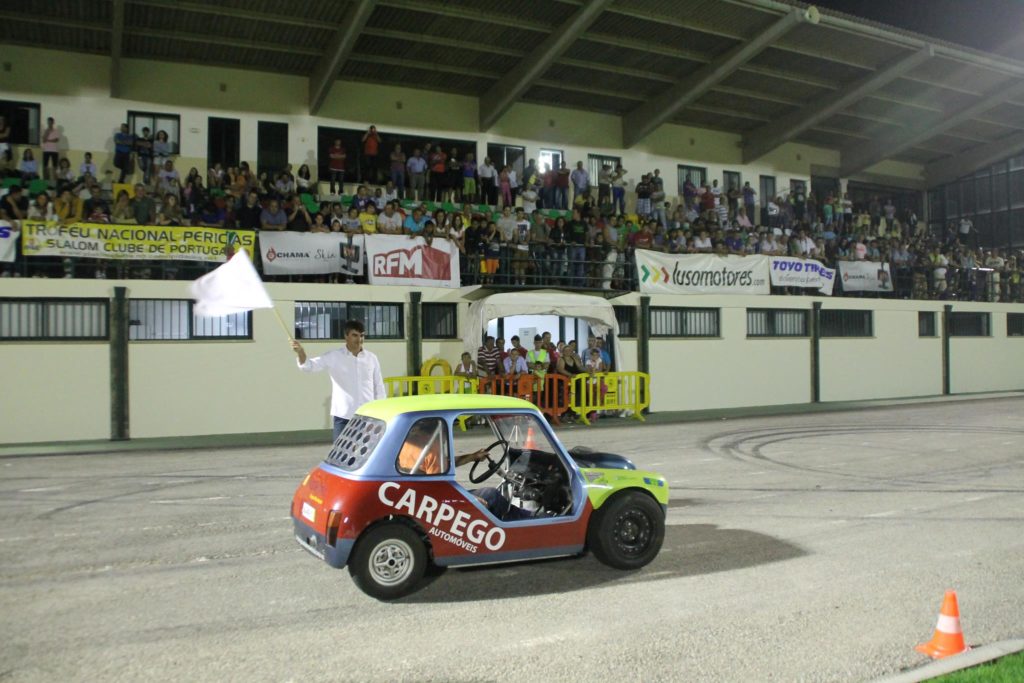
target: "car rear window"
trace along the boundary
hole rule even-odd
[[[345,470],[352,471],[359,469],[364,464],[379,442],[385,431],[386,425],[383,420],[356,415],[348,423],[334,444],[325,461],[329,464]]]

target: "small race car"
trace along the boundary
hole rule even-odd
[[[588,551],[609,566],[628,570],[643,567],[655,558],[663,543],[669,490],[662,476],[639,470],[625,457],[583,449],[566,451],[534,404],[518,399],[491,395],[455,394],[384,399],[364,404],[339,436],[325,460],[308,473],[294,494],[291,506],[296,541],[310,553],[336,568],[348,567],[353,580],[367,594],[384,601],[413,593],[426,573],[447,567],[499,563],[580,555]],[[458,480],[455,468],[472,462],[466,484]],[[457,455],[456,448],[489,442],[488,446]],[[496,475],[495,486],[471,489]],[[459,427],[468,423],[473,427],[464,433]]]

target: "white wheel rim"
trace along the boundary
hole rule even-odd
[[[387,539],[377,544],[373,549],[370,556],[369,568],[370,574],[375,582],[381,585],[388,586],[396,585],[407,579],[413,569],[414,562],[413,551],[409,544],[399,539]]]

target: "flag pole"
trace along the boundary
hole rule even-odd
[[[290,341],[295,341],[292,335],[279,313],[275,306],[271,309],[274,314],[282,329]]]

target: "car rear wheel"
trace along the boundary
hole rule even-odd
[[[656,557],[663,543],[665,530],[664,513],[656,501],[648,495],[637,491],[619,493],[601,506],[592,516],[588,530],[588,546],[601,563],[620,569],[637,569],[646,565]]]
[[[423,541],[414,530],[404,524],[390,523],[371,529],[358,542],[349,563],[349,571],[356,585],[365,593],[380,600],[389,600],[399,598],[413,592],[423,576],[428,564],[427,552]]]

